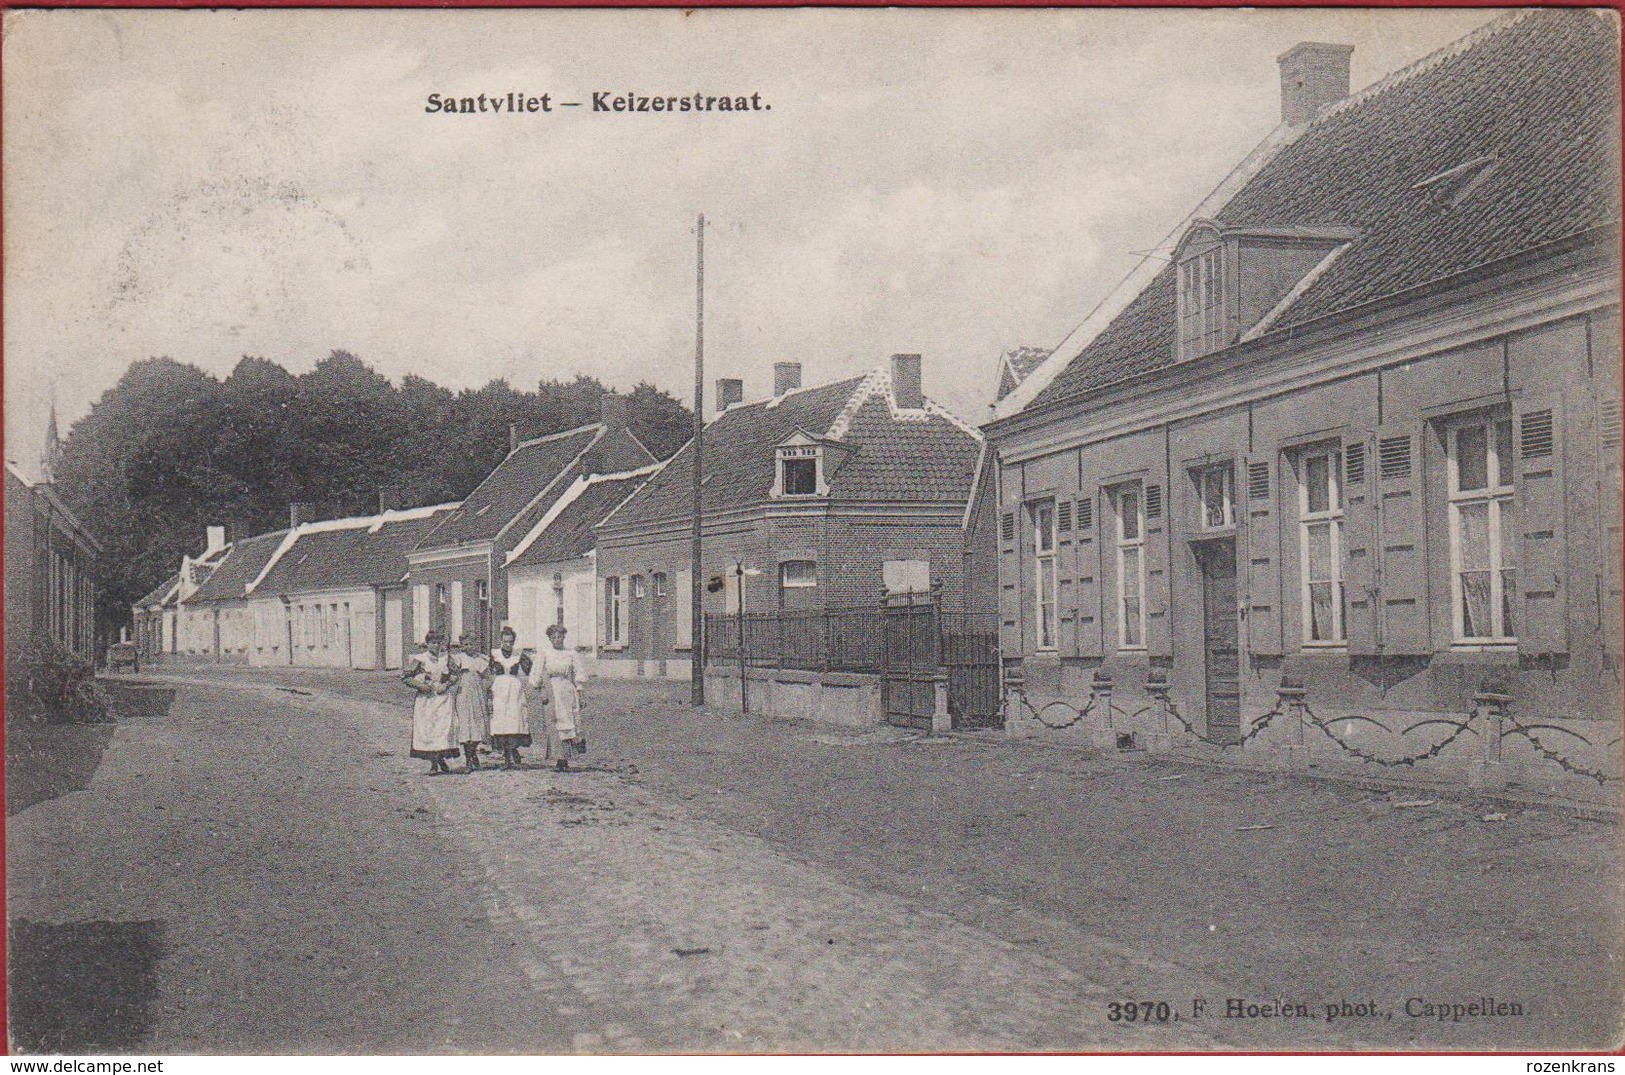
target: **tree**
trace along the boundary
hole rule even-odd
[[[522,440],[596,423],[607,387],[591,376],[541,382],[534,391],[520,391],[502,379],[456,394],[418,375],[406,375],[398,387],[348,351],[335,350],[298,378],[273,361],[245,355],[223,382],[190,365],[160,357],[134,363],[69,433],[56,474],[59,492],[107,549],[104,611],[115,623],[127,620],[129,604],[172,574],[183,555],[201,552],[206,526],[226,524],[235,539],[285,527],[291,502],[316,502],[332,514],[370,514],[384,492],[397,507],[442,503],[464,498],[507,455],[511,425]],[[629,396],[630,428],[659,458],[668,458],[689,438],[690,414],[676,398],[642,383]]]

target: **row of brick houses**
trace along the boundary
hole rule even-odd
[[[1038,365],[1007,368],[988,436],[997,453],[1000,608],[1012,724],[1027,734],[1163,749],[1172,741],[1275,758],[1288,765],[1403,772],[1425,764],[1489,785],[1514,780],[1574,790],[1618,781],[1621,641],[1618,29],[1609,14],[1552,10],[1517,12],[1359,93],[1348,95],[1349,48],[1306,43],[1281,56],[1283,122],[1106,304]]]
[[[558,623],[596,671],[618,676],[688,676],[693,654],[689,552],[692,469],[687,447],[666,465],[658,462],[626,428],[625,400],[611,396],[598,423],[514,444],[506,458],[460,504],[301,524],[230,544],[211,526],[204,550],[133,609],[147,654],[250,663],[390,668],[432,628],[493,644],[497,626],[511,624],[529,646]],[[778,363],[774,395],[747,405],[740,380],[720,383],[719,412],[707,428],[705,493],[708,612],[735,611],[743,577],[747,611],[876,605],[885,589],[935,590],[949,608],[964,606],[966,507],[981,455],[980,434],[922,394],[920,357],[900,354],[887,367],[829,385],[802,388],[798,363]]]

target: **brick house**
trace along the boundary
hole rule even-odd
[[[945,607],[962,609],[967,507],[981,449],[981,433],[923,395],[919,355],[896,355],[889,365],[836,383],[802,388],[799,363],[777,363],[773,398],[745,405],[739,380],[718,382],[718,413],[704,430],[703,497],[704,612],[731,613],[738,607],[741,579],[746,611],[874,607],[885,590],[939,586]],[[598,528],[597,567],[600,591],[599,666],[607,675],[687,675],[691,653],[691,566],[692,442]]]
[[[580,475],[507,556],[504,564],[508,590],[508,623],[513,626],[522,646],[544,645],[546,627],[555,624],[567,627],[567,643],[579,650],[590,673],[596,671],[598,626],[595,527],[609,517],[663,465],[655,464],[625,473]]]
[[[1043,363],[1010,386],[986,430],[998,460],[1001,645],[1016,690],[1006,701],[1012,726],[1042,737],[1092,736],[1099,745],[1253,751],[1284,764],[1386,773],[1428,766],[1492,785],[1509,779],[1594,793],[1619,774],[1621,632],[1618,29],[1607,17],[1583,11],[1518,11],[1350,97],[1347,47],[1304,43],[1280,57],[1283,124],[1177,229],[1162,259],[1150,259]]]
[[[471,630],[486,648],[492,644],[496,628],[509,617],[505,558],[579,476],[627,471],[655,463],[654,457],[628,429],[628,400],[609,394],[603,398],[601,422],[515,444],[501,464],[427,535],[410,557],[413,645],[433,626],[454,636]]]

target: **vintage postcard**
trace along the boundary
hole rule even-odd
[[[1622,1044],[1620,22],[1613,8],[1519,9],[7,10],[3,46],[7,984],[11,1050],[31,1054],[582,1054],[1602,1051]]]

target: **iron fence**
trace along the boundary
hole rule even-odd
[[[747,666],[824,672],[829,671],[877,673],[881,670],[882,622],[877,607],[862,607],[746,613],[743,620],[743,648],[741,642],[741,617],[736,614],[707,614],[705,618],[705,655],[707,662],[718,660],[738,662],[743,649]]]

